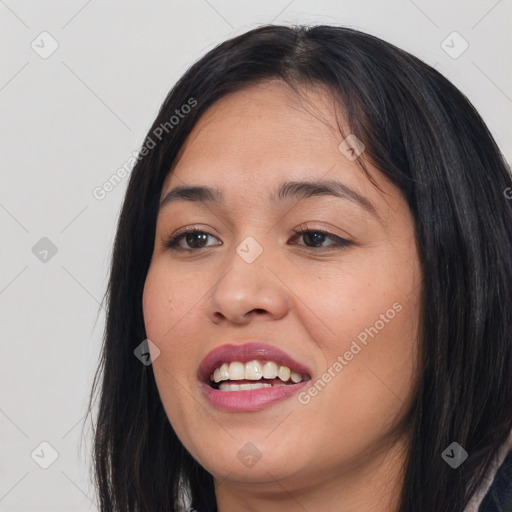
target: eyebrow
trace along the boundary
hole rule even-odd
[[[333,196],[342,199],[348,200],[355,203],[378,218],[379,217],[375,208],[371,202],[354,190],[339,182],[335,181],[321,181],[317,182],[303,181],[290,181],[280,184],[278,188],[270,197],[270,203],[275,204],[287,200],[301,200],[316,196]],[[189,186],[178,186],[169,191],[161,201],[160,206],[160,210],[172,203],[178,201],[185,201],[219,205],[223,204],[225,199],[223,191],[216,187],[211,187],[195,185]]]

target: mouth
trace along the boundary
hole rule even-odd
[[[311,379],[311,373],[309,369],[299,363],[282,351],[272,346],[258,343],[247,343],[243,345],[224,345],[210,352],[204,359],[199,368],[198,376],[206,396],[212,405],[218,408],[231,411],[254,411],[293,395]]]
[[[272,361],[253,360],[246,363],[239,361],[224,362],[218,367],[214,371],[209,378],[209,385],[213,388],[224,392],[241,391],[293,385],[310,379],[309,374],[302,374],[291,370],[288,366]]]

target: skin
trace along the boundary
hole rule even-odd
[[[214,477],[219,512],[316,510],[344,512],[390,512],[397,509],[409,434],[402,423],[410,406],[416,380],[421,273],[411,213],[403,196],[369,161],[367,167],[381,190],[374,186],[355,161],[351,161],[337,148],[343,139],[336,124],[334,100],[324,90],[302,88],[300,95],[281,82],[271,81],[221,98],[202,116],[188,138],[180,160],[163,185],[162,197],[176,185],[196,184],[222,188],[227,199],[223,206],[180,201],[163,208],[158,215],[153,257],[146,280],[143,301],[147,337],[161,350],[153,365],[158,390],[170,422],[185,447]],[[202,359],[214,348],[236,339],[258,338],[281,349],[311,370],[313,383],[330,369],[361,332],[373,325],[397,302],[402,308],[349,362],[305,405],[295,396],[257,412],[228,412],[215,409],[204,396],[196,375]],[[327,195],[269,204],[269,196],[283,180],[333,179],[350,187],[371,202],[379,216],[372,214],[354,202]],[[174,252],[164,245],[167,238],[181,228],[195,226],[212,235],[205,239],[181,239],[182,252]],[[305,223],[310,231],[321,229],[354,243],[334,250],[334,240],[328,237],[316,241],[293,233]],[[236,247],[250,235],[264,250],[250,265],[237,254]],[[256,464],[247,468],[236,455],[250,441],[262,455]]]

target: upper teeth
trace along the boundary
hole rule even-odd
[[[210,379],[216,383],[227,380],[248,380],[273,379],[278,378],[284,382],[290,380],[294,383],[302,382],[303,378],[301,374],[291,371],[289,367],[278,364],[272,361],[267,361],[261,362],[257,360],[253,360],[246,363],[235,361],[228,363],[223,363],[220,367],[216,368]]]

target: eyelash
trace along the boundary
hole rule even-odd
[[[328,237],[336,242],[326,247],[313,247],[303,246],[317,252],[343,249],[353,244],[354,243],[323,230],[313,229],[308,229],[307,226],[300,226],[305,229],[294,230],[294,239],[306,233],[319,233]],[[196,233],[214,237],[211,234],[199,228],[186,228],[178,231],[174,236],[167,239],[164,243],[167,248],[173,251],[189,252],[198,251],[202,249],[207,249],[214,246],[209,246],[193,249],[186,249],[178,246],[181,239],[187,235]]]

